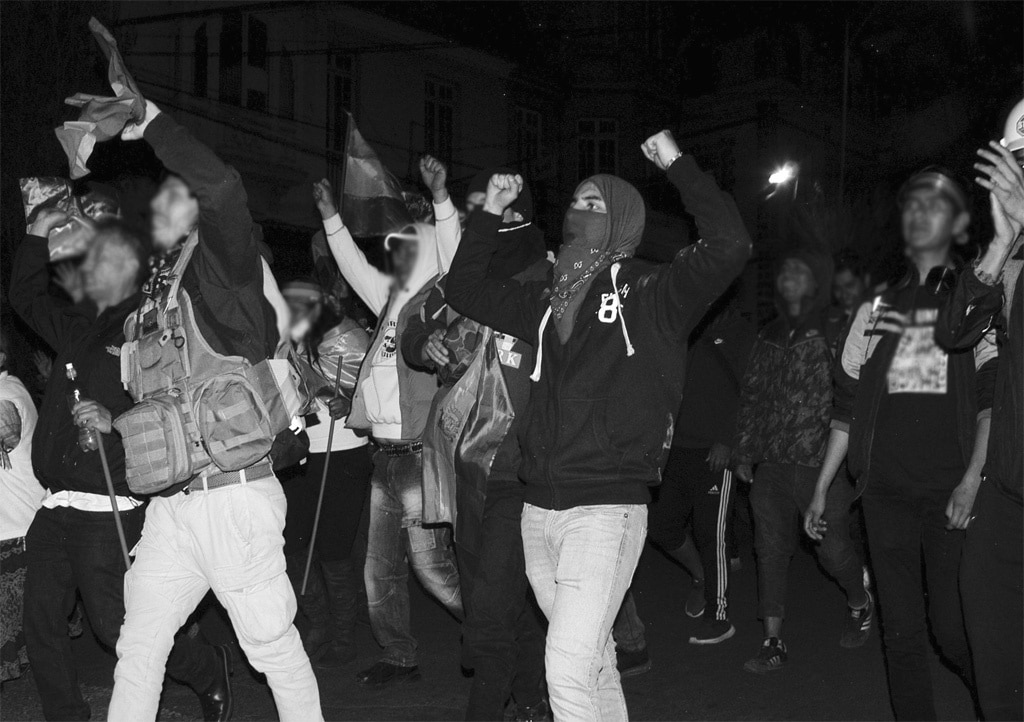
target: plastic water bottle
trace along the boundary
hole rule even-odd
[[[70,387],[67,393],[68,404],[72,411],[77,404],[85,398],[80,388],[77,383],[77,372],[73,363],[66,363],[66,377],[70,383]],[[83,452],[97,451],[99,443],[98,434],[95,429],[87,427],[79,427],[79,432],[78,443]]]

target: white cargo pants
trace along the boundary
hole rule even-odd
[[[266,675],[282,722],[313,722],[323,720],[317,683],[294,622],[297,601],[285,571],[283,543],[286,503],[282,487],[275,477],[210,490],[154,498],[149,505],[134,564],[125,577],[125,618],[117,645],[118,660],[108,719],[117,722],[155,721],[167,660],[175,635],[208,590],[212,590],[227,611],[242,648],[252,666]]]

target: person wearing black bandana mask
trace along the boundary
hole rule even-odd
[[[522,528],[527,574],[541,608],[549,620],[545,660],[550,703],[556,719],[626,719],[628,715],[621,689],[611,629],[636,567],[645,537],[649,486],[659,484],[681,398],[688,333],[742,269],[752,246],[735,203],[679,149],[668,130],[645,141],[642,151],[675,183],[703,238],[677,254],[672,264],[651,265],[631,259],[644,232],[644,202],[634,187],[616,176],[596,175],[579,185],[564,221],[563,240],[552,282],[487,279],[487,270],[501,242],[499,230],[504,212],[521,193],[522,177],[501,173],[490,178],[483,207],[472,215],[447,280],[448,300],[455,309],[484,324],[536,344],[530,406],[523,421],[521,477],[526,483]]]

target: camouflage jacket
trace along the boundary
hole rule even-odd
[[[756,464],[761,462],[786,463],[807,466],[821,466],[828,435],[832,395],[832,366],[835,340],[831,338],[830,327],[823,313],[814,312],[795,324],[783,315],[773,320],[759,334],[751,354],[742,385],[737,423],[736,455],[740,462]]]

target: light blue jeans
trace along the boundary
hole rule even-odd
[[[524,504],[522,530],[527,573],[538,603],[549,622],[545,651],[546,674],[551,707],[557,722],[590,721],[610,722],[629,719],[616,664],[615,644],[611,634],[612,627],[636,568],[647,533],[647,508],[643,505],[593,505],[557,511]]]

